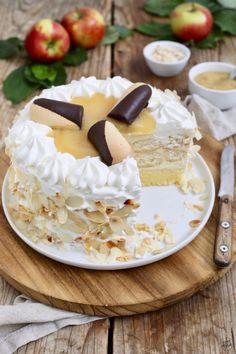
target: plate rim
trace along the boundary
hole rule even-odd
[[[9,224],[18,237],[31,248],[37,252],[51,259],[60,263],[65,264],[79,268],[94,270],[120,270],[130,269],[147,265],[161,260],[166,258],[179,251],[193,241],[200,233],[205,226],[212,212],[215,200],[215,185],[213,177],[209,167],[203,157],[197,152],[195,159],[198,159],[203,166],[207,174],[207,180],[210,182],[209,187],[211,191],[210,196],[209,206],[200,224],[188,237],[164,252],[148,257],[136,259],[128,262],[119,262],[118,264],[106,263],[98,263],[90,262],[86,263],[74,262],[52,253],[44,249],[40,248],[39,243],[35,243],[28,237],[16,226],[11,217],[8,211],[6,199],[9,168],[5,174],[2,186],[2,205],[5,216]]]

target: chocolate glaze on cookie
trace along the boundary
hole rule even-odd
[[[127,90],[125,92],[120,99],[115,105],[112,109],[108,116],[113,118],[124,122],[130,125],[138,116],[142,110],[142,109],[146,107],[151,96],[152,92],[150,86],[142,83],[138,83],[133,85]]]
[[[105,163],[109,166],[113,164],[119,163],[132,154],[132,150],[130,146],[126,140],[117,129],[113,124],[105,120],[101,120],[93,125],[88,132],[88,138],[98,151],[104,163]]]
[[[31,109],[31,118],[36,121],[40,122],[41,114],[44,121],[46,114],[48,118],[49,125],[56,125],[61,126],[60,125],[64,126],[67,124],[60,118],[64,118],[75,124],[81,128],[82,124],[83,115],[84,111],[83,106],[66,102],[55,100],[44,98],[39,98],[34,100]],[[41,109],[40,111],[39,106]]]

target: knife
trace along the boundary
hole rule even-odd
[[[216,232],[215,242],[214,257],[214,261],[217,266],[221,268],[227,267],[231,263],[232,243],[232,231],[233,227],[232,223],[233,219],[232,217],[234,192],[234,154],[235,148],[233,144],[229,144],[223,149],[221,157],[220,178],[220,188],[218,193],[219,201],[219,211],[218,224]]]

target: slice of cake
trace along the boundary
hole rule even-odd
[[[140,175],[143,185],[183,184],[190,154],[193,144],[193,138],[199,136],[195,119],[181,104],[176,93],[167,90],[163,92],[146,84],[140,83],[134,85],[129,81],[120,77],[109,78],[105,80],[97,80],[94,76],[74,81],[70,84],[45,90],[25,106],[18,116],[6,139],[6,151],[12,161],[9,171],[9,203],[8,208],[18,226],[25,231],[35,241],[41,241],[61,246],[70,243],[98,259],[126,260],[135,257],[140,244],[147,237],[147,233],[138,232],[134,227],[141,189]],[[155,251],[156,241],[152,234],[147,248],[149,252]]]

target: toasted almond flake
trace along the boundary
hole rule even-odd
[[[70,197],[65,200],[65,204],[70,207],[73,208],[77,208],[79,209],[83,203],[83,198],[78,196],[73,196],[71,197]]]
[[[152,255],[153,253],[154,255],[159,254],[163,252],[164,248],[156,248],[152,251]]]
[[[31,238],[34,243],[37,243],[38,241],[38,237],[34,236]]]
[[[116,260],[124,262],[126,262],[130,260],[134,259],[134,257],[130,255],[124,255],[122,256],[116,257]]]
[[[129,205],[133,207],[135,209],[141,207],[139,206],[141,205],[133,200],[129,199],[124,202],[125,205]]]
[[[100,247],[99,252],[103,254],[108,255],[109,253],[109,247],[105,244],[101,244]]]
[[[130,236],[130,235],[134,235],[135,231],[134,233],[134,228],[129,224],[127,220],[123,220],[123,225],[125,233]]]
[[[116,257],[118,257],[122,255],[122,251],[117,247],[112,247],[110,252],[111,254],[112,255]]]
[[[91,249],[91,244],[90,240],[88,240],[84,242],[85,249],[88,251]]]
[[[57,218],[60,224],[65,224],[67,221],[68,217],[68,213],[66,208],[61,208],[57,210],[56,213]]]
[[[201,201],[205,201],[205,200],[209,199],[209,195],[201,195],[203,196],[199,196],[199,200]]]
[[[145,238],[144,238],[142,243],[147,246],[151,245],[152,243],[152,239],[147,237]]]
[[[180,186],[179,186],[183,193],[186,194],[189,192],[189,185],[187,180],[183,180]]]
[[[191,220],[189,223],[189,225],[193,228],[197,227],[197,225],[198,227],[201,222],[202,221],[197,219],[195,220]]]
[[[83,240],[83,238],[80,234],[78,237],[77,235],[74,239],[75,242],[78,242]]]
[[[136,247],[135,256],[138,257],[143,257],[146,251],[145,247],[138,247],[137,249]]]
[[[95,208],[103,214],[106,214],[106,209],[108,206],[103,205],[101,201],[95,201],[94,206],[95,204]]]
[[[116,247],[116,243],[114,243],[114,242],[110,240],[106,242],[107,247],[111,249],[112,247]]]
[[[166,244],[173,244],[174,243],[173,238],[172,232],[169,230],[166,232],[166,234],[164,238]]]
[[[189,203],[190,202],[185,201],[184,204],[188,209],[195,211],[203,211],[204,209],[205,208],[201,205]]]
[[[106,218],[104,214],[103,214],[99,211],[94,211],[90,212],[86,210],[84,210],[84,214],[87,218],[89,220],[95,223],[101,224],[105,222],[106,220]]]
[[[51,244],[53,241],[53,240],[52,236],[49,235],[48,234],[47,239]]]
[[[136,230],[141,231],[148,231],[146,232],[150,231],[150,226],[148,224],[144,223],[139,223],[141,224],[135,224],[135,226]]]
[[[125,217],[129,216],[132,212],[133,210],[132,206],[128,205],[125,205],[125,206],[115,211],[113,211],[112,215],[114,216],[118,216],[122,218]]]
[[[77,230],[78,230],[78,228],[86,232],[87,230],[88,232],[88,225],[84,222],[86,221],[82,220],[80,216],[75,213],[73,213],[69,211],[68,214],[68,218],[72,221],[73,221]]]
[[[111,228],[111,230],[115,233],[120,233],[122,232],[124,228],[124,224],[121,218],[120,218],[116,216],[111,216],[109,220],[109,224]]]
[[[107,215],[109,215],[113,212],[113,208],[106,208],[106,211],[105,211]]]
[[[164,242],[165,234],[164,232],[160,233],[159,233],[157,237],[157,238],[160,242]]]
[[[161,222],[160,222],[154,225],[155,232],[156,231],[161,233],[164,232],[164,231],[166,227],[166,223],[163,221]]]
[[[203,206],[197,204],[193,204],[193,208],[199,211],[203,211],[204,210]]]
[[[54,202],[50,199],[48,199],[48,209],[53,212],[56,212],[57,208]]]

